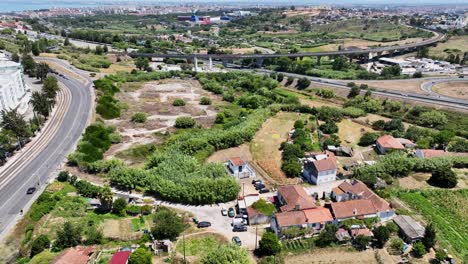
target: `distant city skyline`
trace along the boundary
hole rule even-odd
[[[294,1],[282,0],[259,0],[254,3],[249,0],[237,0],[233,1],[227,0],[190,0],[186,1],[168,0],[161,1],[155,0],[102,0],[98,1],[94,0],[54,0],[45,2],[41,0],[2,0],[0,4],[0,12],[7,12],[31,10],[44,9],[48,9],[56,7],[95,7],[113,5],[167,5],[190,4],[206,4],[213,3],[227,5],[243,5],[249,7],[259,5],[285,6],[296,5],[326,5],[349,6],[369,5],[388,6],[410,6],[433,5],[468,5],[465,0],[447,0],[442,2],[439,0],[420,0],[409,3],[405,0],[395,0],[390,2],[381,0],[319,0],[315,1],[305,0]]]

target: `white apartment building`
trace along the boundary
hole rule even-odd
[[[11,110],[17,108],[22,103],[27,95],[27,89],[23,75],[21,64],[8,60],[5,58],[0,57],[0,110]]]

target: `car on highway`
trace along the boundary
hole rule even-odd
[[[246,232],[247,230],[247,226],[245,225],[234,225],[233,228],[233,230],[231,231],[236,232]]]
[[[206,228],[211,226],[211,223],[207,221],[202,221],[198,223],[197,226],[199,228]]]
[[[234,207],[233,209],[232,207],[228,209],[228,216],[232,218],[233,217],[235,217],[235,212]]]
[[[263,188],[259,190],[259,193],[268,193],[270,190],[266,188]]]
[[[221,210],[221,214],[224,216],[227,216],[228,214],[228,212],[226,208],[222,208]]]
[[[239,246],[243,245],[242,244],[241,240],[238,236],[234,236],[233,238],[232,236],[232,242]]]
[[[34,187],[30,187],[32,188],[28,188],[27,192],[26,192],[28,195],[33,194],[36,190],[36,188]]]

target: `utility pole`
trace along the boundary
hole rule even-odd
[[[184,264],[188,263],[186,261],[186,255],[185,240],[185,233],[183,236],[183,248],[184,260]]]
[[[257,228],[258,227],[256,224],[255,231],[255,251],[257,248],[257,241],[258,237],[257,239],[258,235]]]

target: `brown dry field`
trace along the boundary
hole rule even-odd
[[[433,86],[433,91],[445,96],[466,100],[468,100],[468,81],[463,81],[461,82],[449,82],[437,84]]]
[[[362,84],[366,84],[370,87],[375,88],[381,90],[389,90],[403,92],[407,92],[427,95],[428,93],[424,91],[420,88],[422,83],[426,82],[428,80],[418,79],[412,79],[410,80],[385,80],[363,81],[355,81],[358,85]]]
[[[398,181],[401,188],[410,190],[417,189],[432,189],[437,188],[428,184],[427,181],[431,176],[431,173],[414,173],[407,177],[399,178]],[[468,185],[468,169],[454,169],[454,170],[458,176],[458,183],[455,189],[465,189]]]
[[[253,156],[254,161],[272,177],[279,184],[295,183],[298,179],[288,179],[282,171],[281,168],[281,151],[279,150],[281,143],[287,140],[288,132],[293,128],[294,122],[300,117],[295,113],[290,113],[280,112],[275,116],[267,120],[256,134],[250,145],[250,150]]]
[[[216,162],[222,163],[233,157],[239,157],[245,161],[250,161],[253,159],[251,154],[249,145],[245,144],[239,145],[241,146],[226,149],[222,150],[220,150],[212,154],[206,161],[207,163],[211,163]]]
[[[311,253],[288,256],[285,259],[285,263],[290,264],[304,264],[317,263],[326,264],[330,263],[339,264],[358,263],[363,264],[371,264],[378,263],[375,257],[375,253],[369,250],[360,252],[354,251],[350,251],[344,248],[330,248],[326,249],[319,249],[315,250]]]
[[[108,219],[103,222],[100,226],[102,228],[104,237],[113,239],[122,240],[132,240],[141,238],[142,234],[141,232],[134,232],[132,226],[131,219],[122,219],[118,220],[112,219]]]
[[[343,145],[355,148],[362,148],[357,145],[361,136],[366,132],[375,132],[372,128],[363,125],[352,121],[349,119],[343,119],[341,122],[337,123],[339,129],[338,134],[339,138],[343,141],[342,142]]]

